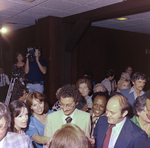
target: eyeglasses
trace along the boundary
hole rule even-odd
[[[7,126],[6,125],[7,122],[4,123],[6,124],[0,125],[0,130],[5,130],[3,129]]]
[[[60,101],[59,104],[61,108],[67,107],[65,108],[72,108],[74,105],[74,103],[70,104],[66,104],[66,105],[61,103]]]

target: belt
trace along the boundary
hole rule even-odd
[[[40,84],[42,82],[38,81],[26,81],[26,83],[36,84]]]

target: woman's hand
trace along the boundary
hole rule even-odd
[[[89,103],[86,103],[81,110],[86,112],[87,111],[89,107]]]

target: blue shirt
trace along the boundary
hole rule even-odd
[[[34,141],[32,138],[32,136],[36,134],[36,135],[43,136],[44,136],[44,131],[45,125],[38,120],[35,116],[31,115],[30,117],[29,124],[27,128],[26,134],[30,136],[31,140],[33,141],[37,148],[43,148],[43,145],[38,144],[35,142]],[[47,112],[47,115],[53,112],[50,110]]]
[[[27,75],[27,80],[32,81],[44,81],[44,75],[40,70],[36,61],[32,62],[30,62],[29,65],[29,73]],[[47,68],[47,63],[45,59],[41,58],[39,58],[39,63],[40,61],[41,65]]]

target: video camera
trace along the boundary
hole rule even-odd
[[[27,53],[29,53],[29,56],[28,57],[30,62],[34,62],[35,60],[35,56],[39,55],[38,54],[38,49],[35,49],[31,47],[30,47],[28,48],[27,49]]]

